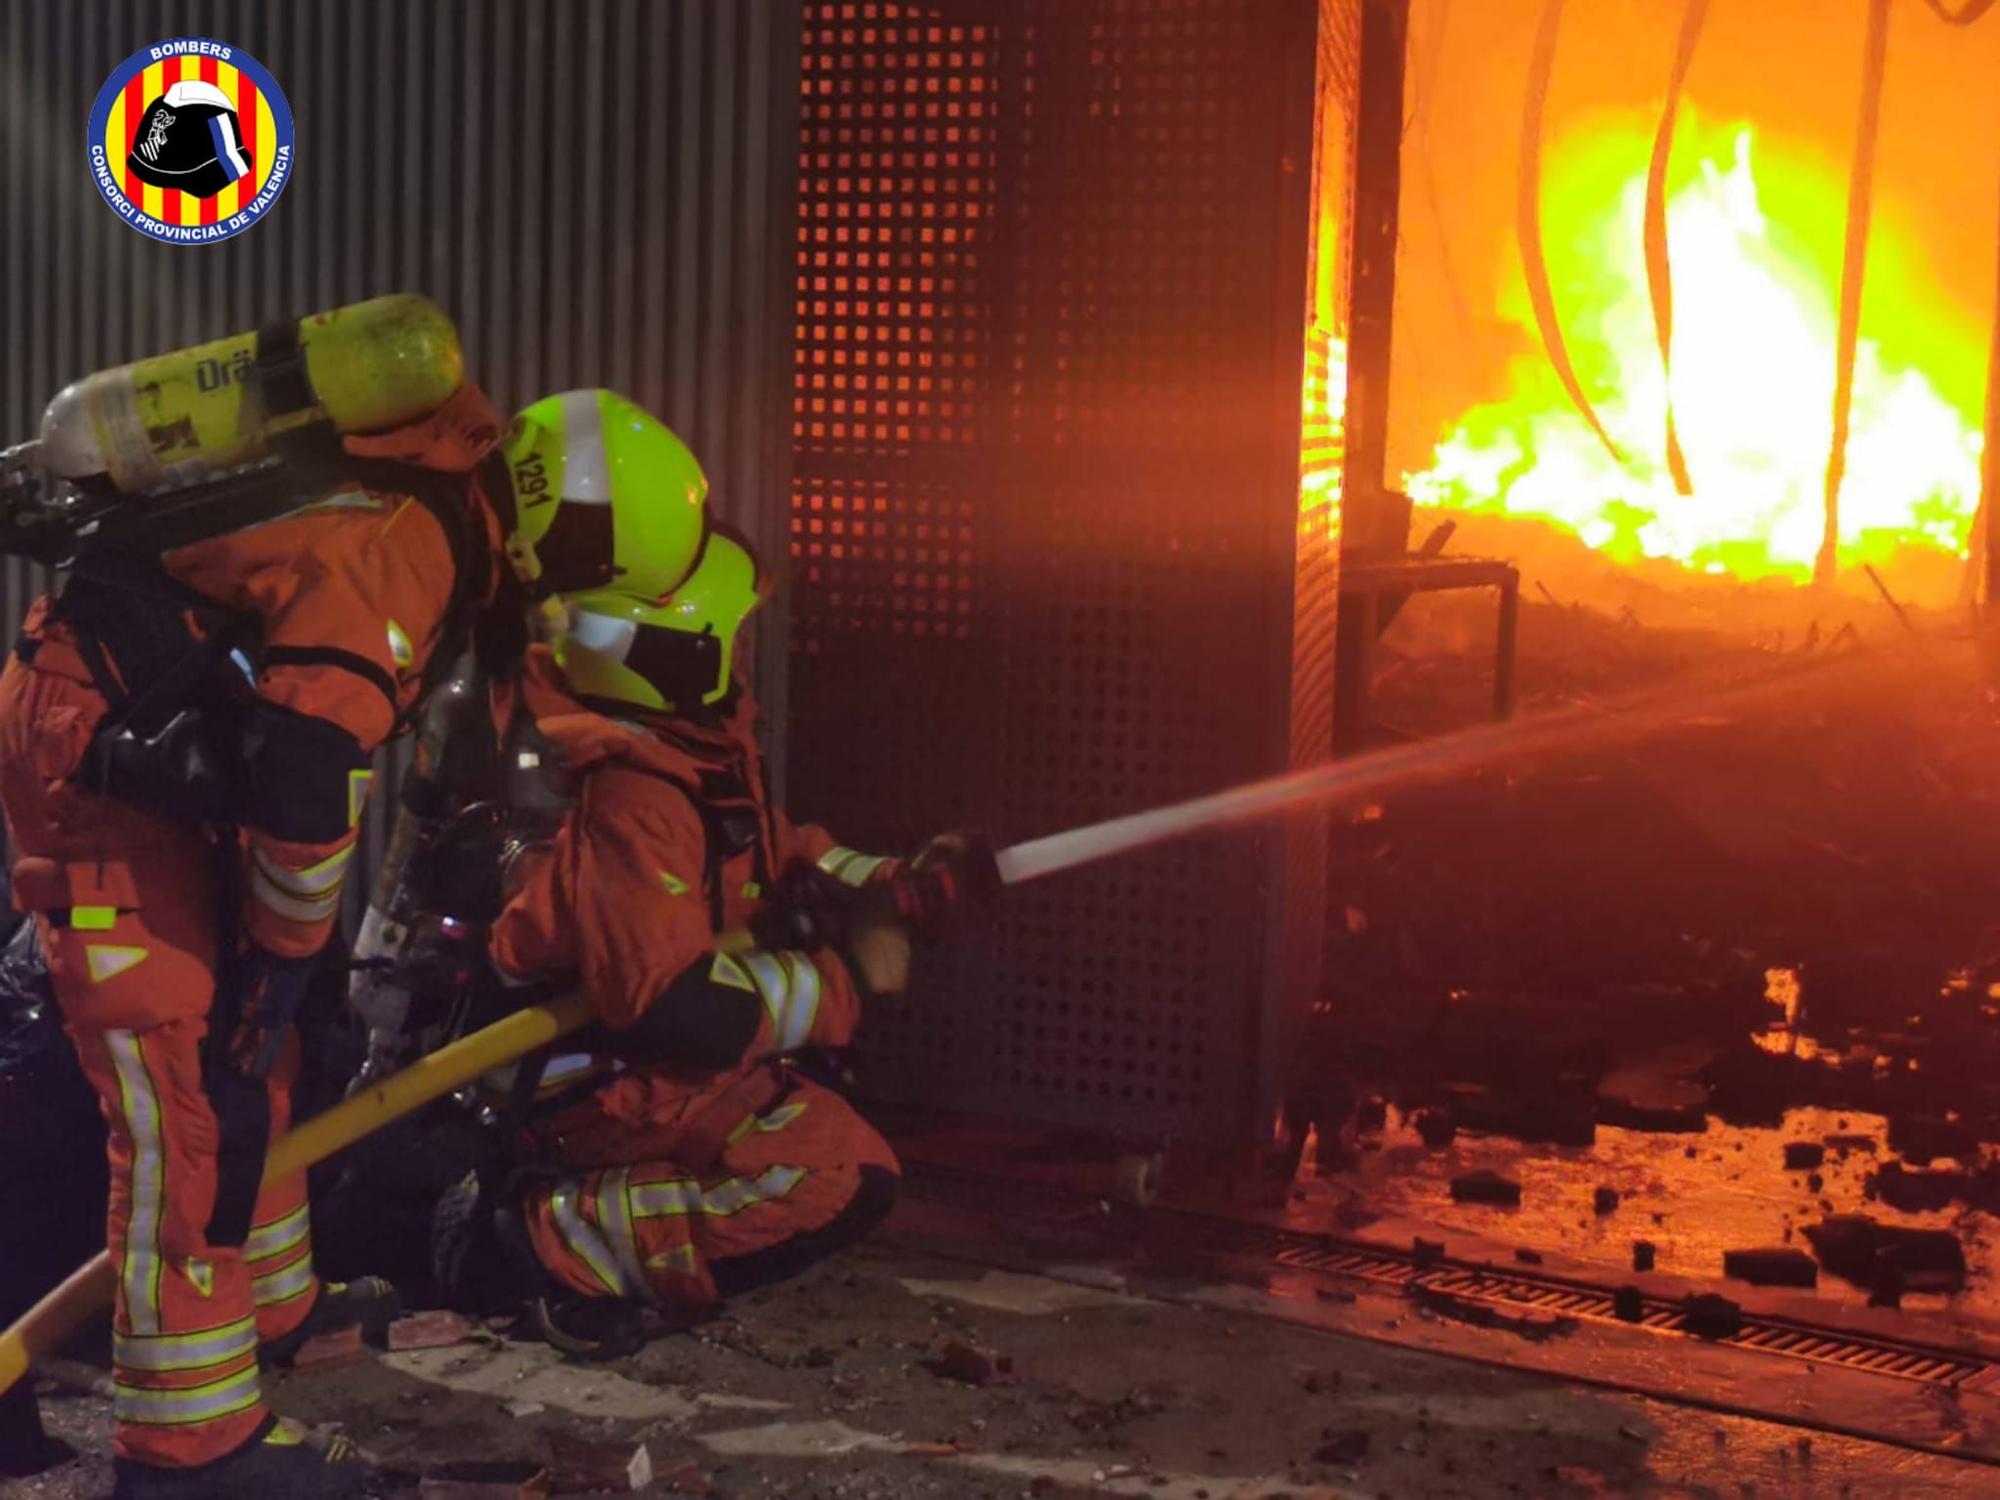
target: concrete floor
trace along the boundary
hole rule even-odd
[[[1257,1311],[1156,1300],[930,1255],[891,1235],[790,1285],[743,1301],[725,1318],[605,1368],[564,1365],[542,1348],[493,1338],[275,1381],[275,1405],[289,1416],[338,1428],[385,1460],[416,1469],[459,1458],[546,1460],[558,1435],[646,1443],[661,1479],[641,1493],[836,1499],[1117,1495],[1206,1500],[1525,1496],[1988,1496],[2000,1491],[2000,1472],[1984,1464],[1625,1394],[1279,1322]],[[101,1398],[51,1392],[44,1403],[51,1429],[89,1455],[37,1479],[0,1487],[23,1500],[77,1500],[105,1492],[107,1407]],[[952,1339],[988,1346],[1012,1359],[1013,1383],[974,1387],[934,1374],[925,1363]]]

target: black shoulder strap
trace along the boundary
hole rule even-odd
[[[153,500],[135,500],[114,508],[98,522],[79,555],[94,549],[152,557],[290,515],[311,502],[315,478],[302,475],[295,466],[281,463],[237,474]]]
[[[431,514],[444,534],[452,559],[454,578],[430,656],[426,662],[419,691],[410,708],[399,713],[396,733],[408,728],[432,693],[441,685],[472,638],[474,626],[493,589],[494,554],[473,498],[473,476],[449,474],[386,460],[352,460],[348,469],[358,481],[372,488],[410,495]]]
[[[679,792],[687,802],[703,829],[704,851],[703,888],[709,904],[712,924],[717,933],[722,930],[725,915],[722,870],[728,854],[711,815],[711,806],[699,784],[661,770],[620,761],[619,768],[659,782]]]
[[[310,408],[318,403],[310,378],[300,336],[300,319],[291,318],[273,321],[258,329],[252,363],[267,412],[272,415],[287,415]]]

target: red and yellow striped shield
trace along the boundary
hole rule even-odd
[[[145,215],[168,224],[190,226],[224,221],[249,204],[270,176],[275,158],[271,146],[277,131],[269,101],[249,75],[231,63],[212,57],[180,56],[149,64],[130,79],[111,105],[103,143],[120,191]],[[130,155],[141,116],[147,105],[185,77],[213,84],[235,103],[243,151],[252,169],[207,198],[145,182],[124,167]]]
[[[89,129],[90,154],[99,191],[127,222],[156,238],[191,244],[225,237],[245,227],[273,203],[288,178],[292,145],[292,114],[280,88],[259,62],[239,48],[202,38],[180,38],[142,49],[114,71],[98,94]]]

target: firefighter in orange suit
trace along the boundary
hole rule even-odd
[[[537,1108],[527,1129],[539,1165],[497,1193],[467,1184],[441,1207],[435,1246],[441,1281],[464,1308],[491,1312],[526,1304],[552,1343],[582,1355],[630,1350],[649,1327],[676,1326],[722,1297],[787,1276],[868,1233],[890,1208],[899,1173],[891,1148],[842,1096],[794,1064],[801,1055],[848,1044],[868,996],[902,990],[911,952],[903,926],[889,911],[853,922],[837,949],[719,951],[718,935],[756,925],[775,881],[789,869],[847,889],[891,880],[899,866],[849,850],[770,805],[753,732],[756,710],[734,671],[739,626],[760,599],[756,563],[742,540],[712,527],[695,572],[665,599],[606,589],[563,597],[554,642],[531,649],[517,695],[542,756],[571,783],[573,802],[554,837],[517,852],[507,873],[512,896],[492,930],[492,959],[510,985],[582,986],[601,1024],[590,1048],[551,1059],[541,1084],[569,1092]],[[943,840],[919,859],[934,865],[960,846]]]
[[[258,1383],[260,1355],[282,1359],[313,1331],[385,1320],[394,1308],[387,1283],[322,1284],[313,1273],[304,1174],[259,1188],[266,1141],[288,1127],[288,1087],[300,1062],[291,1017],[336,920],[377,747],[407,722],[503,586],[503,546],[525,574],[545,563],[576,580],[613,576],[613,532],[590,521],[538,526],[544,557],[519,536],[497,412],[469,383],[431,416],[398,431],[342,438],[306,494],[267,519],[168,551],[149,567],[78,570],[33,609],[0,682],[0,791],[12,845],[15,902],[36,918],[65,1020],[109,1123],[113,1181],[108,1231],[118,1282],[113,1332],[118,1498],[353,1495],[370,1479],[302,1448],[268,1415]],[[602,484],[605,436],[595,392],[586,418]],[[673,442],[660,424],[625,406],[623,418]]]

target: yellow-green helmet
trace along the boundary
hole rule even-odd
[[[683,581],[696,562],[704,535],[708,482],[694,454],[670,429],[632,402],[606,389],[583,389],[548,396],[523,409],[512,421],[502,447],[514,490],[515,520],[506,548],[515,572],[534,598],[606,587],[659,599]]]
[[[685,714],[718,703],[729,693],[739,627],[761,601],[758,562],[746,542],[719,526],[709,532],[696,567],[683,584],[663,599],[641,597],[615,588],[564,595],[565,623],[554,643],[554,654],[571,689],[581,698],[608,702],[644,710]]]

